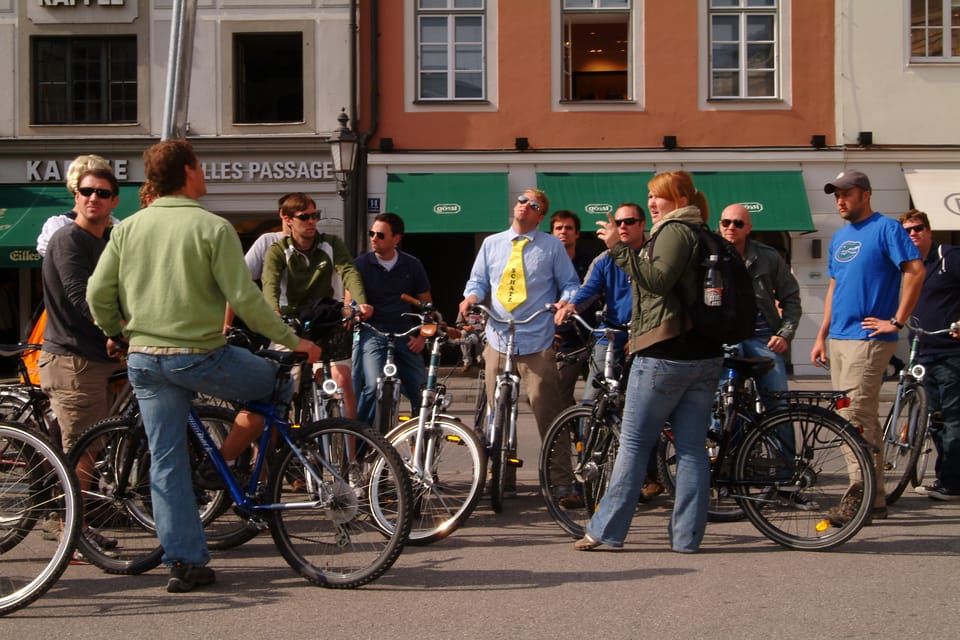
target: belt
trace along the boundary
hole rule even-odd
[[[209,349],[189,347],[173,347],[151,346],[141,346],[129,346],[128,353],[136,353],[148,355],[196,355],[209,353]]]

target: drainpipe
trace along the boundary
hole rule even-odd
[[[367,241],[363,231],[366,224],[367,166],[367,144],[377,131],[379,123],[379,5],[378,0],[370,0],[369,32],[370,36],[370,126],[359,135],[358,154],[354,187],[351,191],[353,227],[353,236],[348,237],[347,244],[358,255],[367,250]],[[351,109],[355,119],[357,111],[357,82],[356,40],[353,47],[351,80],[353,84]],[[352,10],[356,9],[356,0],[352,0]],[[353,28],[352,33],[357,33]]]

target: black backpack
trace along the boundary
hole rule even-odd
[[[753,337],[757,313],[757,309],[751,277],[743,260],[734,245],[705,226],[676,220],[671,222],[684,224],[693,231],[698,240],[697,273],[697,294],[693,301],[684,300],[687,315],[692,319],[693,329],[701,336],[714,343],[732,345]],[[722,300],[720,306],[707,306],[704,301],[703,285],[710,263],[710,255],[718,255],[717,268],[723,280]]]

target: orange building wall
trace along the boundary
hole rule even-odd
[[[791,12],[792,109],[699,111],[697,82],[704,71],[698,67],[698,3],[693,0],[646,0],[643,5],[644,74],[634,93],[644,101],[643,111],[551,111],[551,47],[560,46],[550,40],[550,5],[558,0],[501,0],[498,4],[498,36],[499,112],[454,111],[404,113],[404,20],[414,19],[403,15],[404,3],[399,0],[380,0],[380,52],[379,127],[370,147],[376,148],[378,137],[392,137],[396,148],[406,150],[485,150],[512,149],[515,137],[527,137],[534,149],[660,148],[664,134],[677,135],[680,147],[809,146],[812,134],[825,134],[829,145],[834,143],[834,0],[792,0]],[[371,120],[368,6],[361,2],[361,130],[368,129]]]

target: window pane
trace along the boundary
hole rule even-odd
[[[928,0],[927,11],[927,26],[943,26],[943,19],[942,4],[941,0]]]
[[[713,30],[712,37],[713,41],[739,41],[739,16],[728,16],[713,16],[712,22]]]
[[[234,123],[269,123],[302,122],[304,118],[303,39],[302,32],[289,33],[276,33],[234,34]]]
[[[739,0],[711,0],[711,8],[722,8],[739,7]]]
[[[447,48],[444,44],[443,46],[425,46],[421,48],[421,62],[420,66],[422,71],[447,71]]]
[[[567,42],[563,43],[564,76],[562,100],[630,100],[629,76],[631,69],[628,53],[631,49],[630,38],[630,11],[598,13],[565,13],[563,29]]]
[[[775,94],[775,88],[773,72],[765,71],[767,72],[749,71],[747,77],[748,82],[747,91],[748,97],[773,97]]]
[[[467,70],[474,71],[482,68],[482,50],[480,46],[474,45],[458,45],[455,50],[455,68],[458,70]]]
[[[629,0],[599,0],[599,8],[622,9],[628,9],[630,4]]]
[[[455,42],[460,43],[468,42],[475,43],[482,42],[483,37],[482,20],[479,16],[472,16],[470,17],[457,17],[455,20]]]
[[[952,28],[952,56],[956,57],[960,57],[960,27]]]
[[[774,65],[774,48],[772,44],[752,44],[747,46],[747,63],[748,69],[771,69]]]
[[[712,84],[713,90],[712,95],[715,97],[735,97],[739,96],[739,73],[735,71],[715,71],[713,74],[713,80]]]
[[[447,98],[447,73],[426,73],[421,75],[421,97],[425,99],[436,98]]]
[[[747,0],[747,7],[776,7],[776,0]]]
[[[447,17],[421,17],[420,41],[424,43],[446,43],[448,38],[447,31]]]
[[[455,0],[454,5],[455,9],[483,9],[483,0]]]
[[[773,16],[758,16],[752,15],[747,17],[747,39],[750,41],[756,41],[760,40],[767,41],[774,41],[774,20]]]
[[[448,0],[419,0],[419,8],[424,9],[446,9],[448,6]]]
[[[735,44],[729,45],[714,45],[712,49],[713,53],[713,69],[737,69],[739,66],[739,46]]]
[[[564,9],[592,8],[593,4],[592,0],[564,0]]]
[[[483,97],[482,88],[482,75],[479,73],[457,73],[455,84],[455,97],[466,99],[477,99]]]

